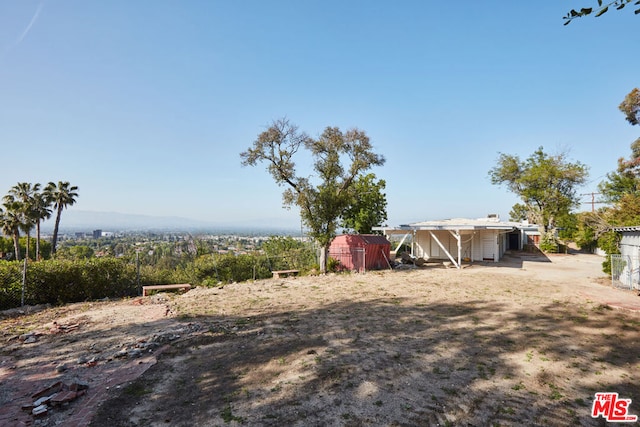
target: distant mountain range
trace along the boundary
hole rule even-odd
[[[295,224],[291,226],[276,225],[284,221],[280,220],[273,221],[265,220],[261,224],[277,224],[268,226],[252,223],[220,223],[201,221],[186,218],[170,216],[155,216],[128,214],[113,212],[87,211],[70,209],[63,212],[59,231],[63,233],[84,232],[90,232],[97,229],[114,232],[127,231],[159,231],[232,233],[236,232],[266,234],[292,234],[299,231],[299,225]],[[54,217],[42,223],[42,232],[47,233],[52,232],[54,225]]]

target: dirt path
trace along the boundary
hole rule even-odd
[[[509,257],[499,265],[473,265],[461,270],[437,268],[273,280],[229,285],[213,289],[195,289],[183,295],[77,305],[1,321],[5,341],[28,330],[42,331],[36,343],[25,344],[14,338],[0,353],[0,419],[30,425],[86,425],[92,416],[92,426],[342,425],[349,426],[382,425],[604,425],[603,420],[590,418],[591,402],[596,391],[615,391],[632,400],[631,413],[640,415],[640,296],[611,288],[600,271],[601,258],[590,255],[558,255],[547,258]],[[87,394],[35,421],[15,408],[48,381],[76,379],[89,384]],[[80,326],[66,332],[51,333],[53,323]],[[98,356],[96,365],[78,363],[80,357]],[[60,373],[54,368],[62,363],[69,365]]]

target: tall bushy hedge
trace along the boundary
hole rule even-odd
[[[237,282],[256,279],[262,279],[271,277],[268,261],[266,257],[255,254],[250,255],[246,254],[237,255],[229,254],[215,254],[211,255],[205,255],[196,259],[189,270],[186,274],[190,279],[194,283],[206,285],[211,285],[220,282],[224,283]]]
[[[138,272],[135,263],[123,258],[101,257],[85,259],[59,259],[28,263],[25,291],[25,305],[46,304],[61,304],[106,298],[115,298],[139,295]],[[197,286],[213,286],[219,283],[239,282],[256,279],[271,278],[271,270],[295,268],[304,271],[315,267],[315,255],[312,247],[289,238],[273,238],[266,244],[265,253],[259,253],[235,255],[231,253],[203,255],[194,260],[179,264],[177,267],[139,266],[139,286],[157,284],[188,283]],[[20,306],[22,289],[22,262],[4,261],[0,263],[0,310]]]
[[[0,310],[16,307],[20,305],[21,301],[22,266],[22,262],[0,262]]]
[[[28,263],[25,290],[25,305],[44,304],[60,304],[105,298],[106,297],[114,298],[137,295],[136,276],[135,266],[119,259],[111,258],[94,258],[84,261],[56,260],[50,260]],[[22,289],[22,262],[1,262],[0,267],[0,278],[4,278],[0,284],[0,308],[4,309],[19,306]]]
[[[263,243],[262,248],[268,259],[271,270],[283,270],[296,269],[306,271],[317,268],[316,251],[310,243],[300,241],[288,236],[273,236]]]

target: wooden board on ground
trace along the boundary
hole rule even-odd
[[[148,291],[155,290],[172,290],[187,291],[191,289],[191,284],[170,284],[168,285],[153,285],[143,286],[143,296],[148,296]]]
[[[297,275],[299,272],[299,270],[280,270],[278,271],[272,271],[273,277],[274,278],[279,278],[282,276]]]

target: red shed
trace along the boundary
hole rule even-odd
[[[389,268],[390,243],[384,236],[376,235],[337,235],[331,243],[329,250],[329,256],[339,261],[343,268],[360,272],[368,270],[372,270]]]

